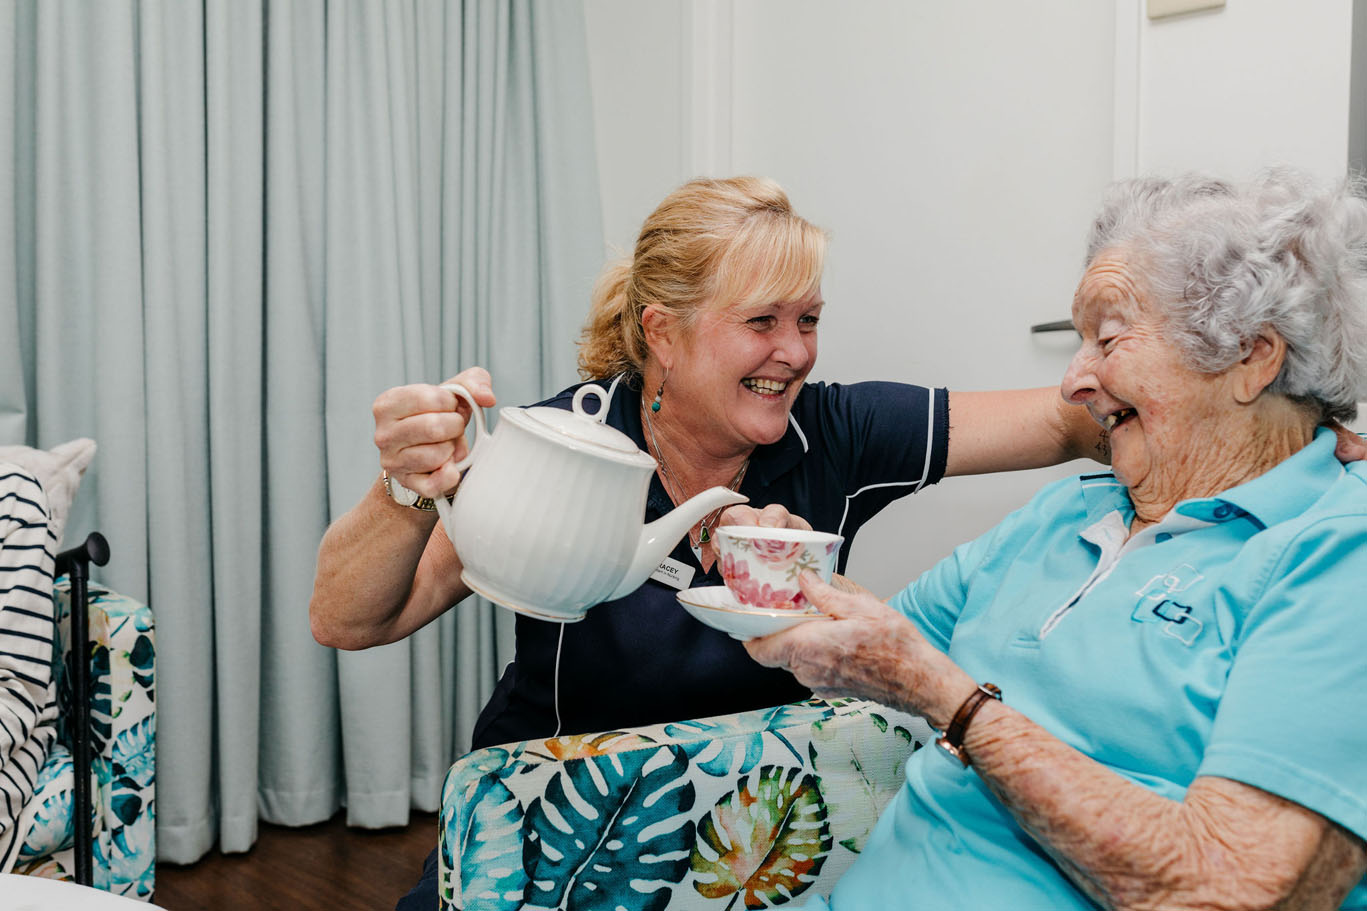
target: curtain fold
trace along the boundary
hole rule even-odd
[[[248,849],[260,818],[291,825],[320,821],[344,805],[351,825],[403,824],[411,808],[436,809],[445,768],[467,747],[475,717],[511,652],[512,615],[472,599],[404,642],[351,654],[315,645],[307,621],[317,545],[329,520],[354,504],[379,473],[369,405],[382,389],[405,382],[437,382],[476,362],[490,368],[503,405],[533,401],[574,380],[574,342],[602,252],[582,7],[554,0],[291,0],[161,1],[0,0],[0,197],[0,442],[48,446],[85,434],[100,446],[73,512],[68,541],[96,527],[109,537],[114,557],[99,578],[152,606],[158,622],[158,856],[189,863],[217,843],[228,852]]]
[[[19,265],[26,252],[19,238],[14,236],[12,243],[0,243],[0,439],[22,439],[26,432],[26,414],[33,409],[28,395],[33,386],[31,374],[32,356],[25,354],[24,341],[31,338],[31,307],[20,312],[20,301],[31,301],[31,291],[21,290],[21,279],[32,272],[27,268],[22,276]],[[31,61],[25,58],[26,47],[19,37],[32,31],[29,25],[21,26],[19,8],[13,4],[0,4],[0,124],[8,124],[12,136],[0,131],[0,139],[9,138],[15,141],[0,143],[0,225],[9,226],[31,207],[31,194],[17,186],[16,176],[27,145],[19,141],[22,131],[30,125],[18,92],[19,72],[31,72]]]
[[[321,0],[268,4],[267,42],[264,248],[268,265],[265,277],[265,367],[263,404],[266,455],[262,471],[267,529],[262,610],[262,691],[271,695],[261,703],[260,785],[257,791],[264,819],[297,821],[326,819],[337,806],[344,772],[341,760],[336,659],[331,651],[312,647],[311,633],[297,621],[300,607],[308,603],[312,584],[312,558],[289,549],[289,542],[317,540],[330,517],[324,415],[326,392],[323,364],[326,303],[324,278],[325,156],[326,4]]]

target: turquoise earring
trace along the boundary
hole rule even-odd
[[[669,371],[666,370],[665,375],[662,379],[650,407],[652,412],[657,413],[660,411],[662,398],[665,382],[667,382]]]

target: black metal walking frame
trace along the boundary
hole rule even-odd
[[[75,880],[79,885],[93,885],[92,831],[90,688],[90,648],[88,630],[88,590],[89,564],[104,566],[109,560],[109,547],[104,537],[98,532],[91,532],[82,544],[57,555],[55,576],[69,575],[71,612],[69,652],[71,656],[72,717],[70,723],[74,769],[74,832]]]

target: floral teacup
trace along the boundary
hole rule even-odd
[[[714,539],[719,558],[723,580],[734,597],[741,605],[769,610],[805,610],[813,608],[799,589],[798,578],[803,571],[812,570],[824,581],[830,582],[843,538],[835,534],[797,529],[750,526],[724,526],[716,529]]]

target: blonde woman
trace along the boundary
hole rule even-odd
[[[839,569],[860,527],[889,503],[950,475],[1035,467],[1101,453],[1101,434],[1084,409],[1061,402],[1056,388],[1001,393],[963,393],[895,383],[805,383],[817,357],[826,236],[794,212],[784,191],[770,179],[693,180],[669,195],[645,221],[631,259],[609,266],[597,286],[579,357],[583,376],[613,390],[606,423],[625,433],[658,461],[643,518],[651,520],[705,488],[729,485],[764,507],[739,518],[769,524],[793,513],[845,538]],[[474,746],[699,717],[791,702],[811,694],[787,673],[755,664],[738,641],[696,622],[678,606],[670,583],[652,578],[626,597],[593,607],[582,622],[564,625],[516,617],[516,653],[475,726]],[[324,644],[352,650],[400,640],[470,595],[460,579],[461,562],[433,511],[411,508],[418,499],[452,494],[460,479],[454,465],[465,453],[466,405],[435,385],[410,385],[384,391],[373,404],[381,475],[360,503],[336,521],[322,541],[311,611],[314,636]],[[722,584],[708,538],[721,517],[713,513],[695,526],[669,557],[692,586]],[[475,366],[455,376],[485,408],[496,404],[489,374]],[[434,857],[424,881],[399,907],[435,905]],[[577,385],[543,403],[568,408]]]

